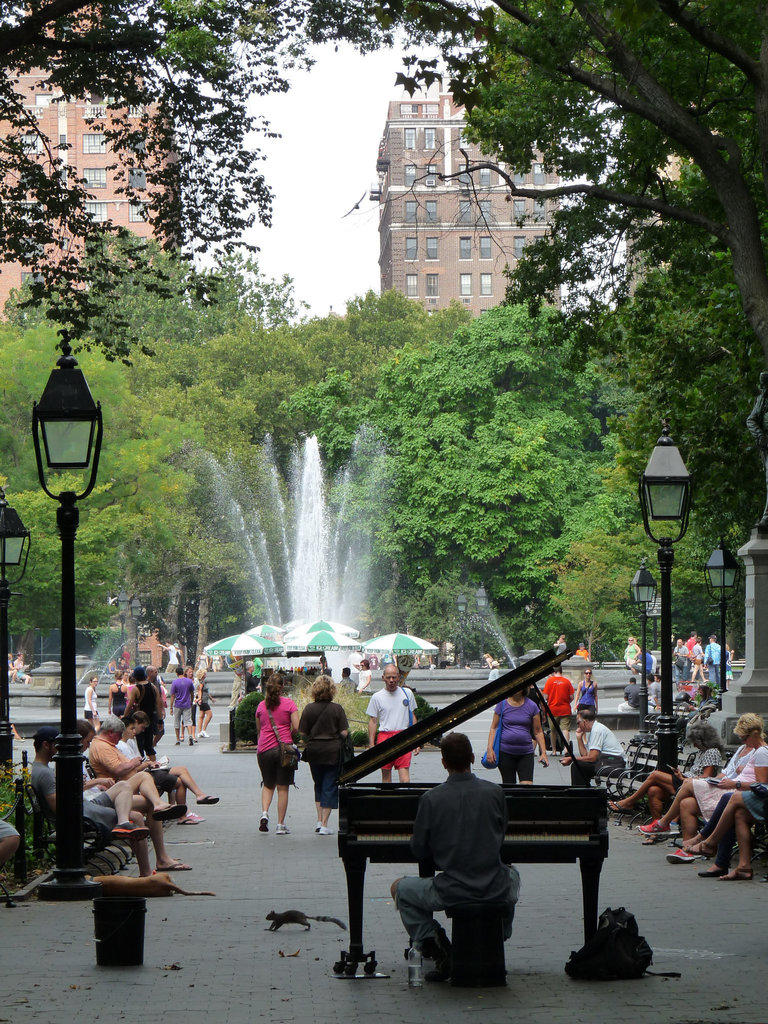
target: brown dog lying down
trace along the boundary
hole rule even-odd
[[[102,885],[102,895],[106,897],[166,897],[178,893],[182,895],[200,895],[215,896],[215,892],[205,891],[188,891],[181,888],[174,882],[168,872],[160,871],[150,876],[142,877],[118,876],[119,875],[94,876],[92,880]]]

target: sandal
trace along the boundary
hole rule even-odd
[[[196,803],[199,805],[209,805],[218,803],[220,798],[207,795],[197,799]]]
[[[166,872],[177,871],[190,871],[194,869],[191,866],[183,863],[181,861],[177,861],[167,866],[161,866],[152,873],[156,875],[157,870]]]
[[[158,821],[163,821],[174,820],[183,817],[187,814],[187,806],[183,804],[173,804],[152,812],[152,817]]]
[[[727,874],[722,875],[718,881],[753,880],[753,873],[752,869],[745,869],[735,868]]]
[[[613,811],[620,814],[624,813],[624,809],[621,808],[616,802],[612,800],[608,800],[608,807]]]
[[[704,841],[684,847],[688,853],[710,857],[714,856],[716,853],[716,849],[712,849],[707,843],[705,839]]]

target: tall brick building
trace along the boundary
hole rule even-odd
[[[477,314],[502,302],[506,288],[505,267],[513,267],[530,240],[544,233],[553,207],[550,201],[509,198],[509,190],[497,172],[486,169],[463,175],[464,168],[485,159],[479,148],[463,140],[464,108],[457,105],[450,94],[431,91],[390,102],[377,162],[379,183],[370,196],[379,202],[380,270],[382,292],[393,288],[431,309],[443,308],[455,299]],[[557,184],[558,177],[545,173],[542,163],[534,162],[527,174],[516,176],[517,183],[532,186]],[[450,180],[442,180],[440,175],[454,175]]]
[[[47,160],[46,144],[54,157],[61,157],[67,163],[67,177],[86,179],[91,197],[87,208],[95,221],[110,221],[127,227],[140,237],[152,237],[152,228],[146,221],[141,203],[130,202],[125,195],[117,191],[128,179],[135,190],[146,187],[144,172],[124,165],[111,169],[113,165],[120,163],[110,151],[103,131],[109,116],[100,96],[67,101],[47,86],[45,71],[33,71],[19,77],[15,90],[25,98],[25,105],[34,122],[23,138],[27,150],[40,155],[41,160]],[[0,315],[12,289],[18,288],[35,269],[17,264],[0,265]],[[140,118],[144,110],[128,108],[128,118]],[[70,240],[62,239],[63,246]],[[66,145],[67,150],[57,148]]]

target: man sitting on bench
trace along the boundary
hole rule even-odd
[[[441,744],[442,763],[448,774],[447,781],[421,795],[410,845],[411,851],[418,860],[432,861],[441,872],[433,878],[402,877],[393,883],[391,892],[411,942],[425,956],[435,961],[435,969],[425,975],[427,981],[444,981],[450,977],[450,944],[444,930],[433,918],[433,911],[470,903],[506,904],[503,925],[505,939],[510,938],[520,882],[516,868],[504,864],[500,856],[507,822],[505,795],[500,786],[476,777],[471,770],[474,758],[469,738],[454,731],[443,738]]]

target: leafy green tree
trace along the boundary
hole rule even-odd
[[[0,102],[7,131],[0,140],[0,263],[17,261],[35,268],[36,276],[25,301],[47,303],[48,317],[73,327],[75,336],[84,337],[94,317],[109,321],[110,331],[90,338],[112,358],[126,358],[133,340],[121,307],[110,300],[113,289],[127,273],[161,289],[164,285],[142,243],[124,228],[93,222],[87,211],[88,186],[66,172],[66,145],[45,137],[17,88],[17,76],[40,70],[46,78],[39,88],[54,102],[86,97],[106,107],[110,117],[92,122],[95,131],[104,130],[125,199],[146,204],[147,217],[163,246],[189,255],[230,253],[254,221],[271,222],[271,196],[262,168],[262,154],[251,140],[272,132],[253,104],[256,98],[287,90],[290,68],[308,63],[307,44],[344,37],[368,46],[378,34],[360,11],[331,0],[301,0],[295,3],[186,3],[181,0],[106,0],[96,6],[87,0],[32,0],[24,5],[4,5],[0,18]]]
[[[748,325],[768,360],[768,278],[766,252],[768,123],[764,117],[768,88],[763,56],[768,32],[763,8],[718,0],[709,3],[647,0],[641,4],[600,0],[502,0],[486,5],[450,0],[435,5],[425,0],[385,0],[381,9],[385,23],[404,22],[440,45],[452,93],[471,108],[472,135],[517,171],[526,171],[539,153],[547,170],[559,172],[563,184],[542,189],[517,184],[511,174],[504,174],[511,194],[559,201],[551,234],[530,247],[515,276],[511,298],[548,295],[558,285],[567,284],[567,303],[594,324],[601,319],[606,299],[625,299],[639,269],[675,260],[680,240],[693,237],[723,254],[736,286]],[[436,77],[435,60],[419,60],[401,80],[412,87]]]

